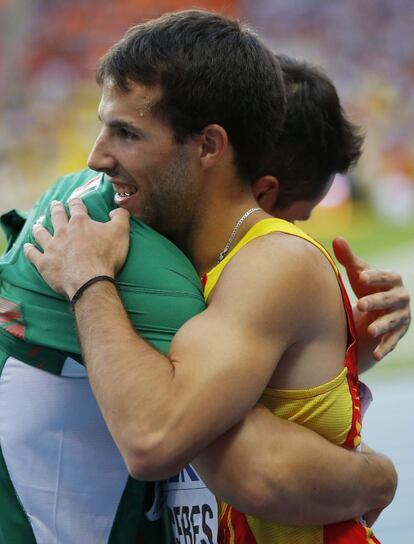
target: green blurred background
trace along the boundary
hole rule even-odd
[[[40,194],[60,175],[84,167],[89,150],[98,131],[96,112],[99,92],[94,82],[94,66],[100,55],[132,25],[163,12],[192,7],[204,7],[240,17],[257,29],[274,50],[305,58],[323,66],[337,86],[345,109],[353,121],[364,128],[366,136],[364,154],[357,168],[348,177],[337,176],[329,194],[303,228],[329,246],[334,235],[345,236],[359,254],[375,265],[401,272],[409,292],[414,293],[414,76],[414,3],[410,0],[375,0],[363,3],[358,0],[208,0],[202,1],[170,0],[0,0],[0,213],[11,208],[28,209]],[[383,543],[408,542],[414,529],[412,511],[414,479],[410,461],[414,444],[413,424],[406,407],[414,402],[413,371],[414,332],[410,331],[396,351],[363,378],[373,387],[376,401],[369,414],[366,436],[374,446],[391,454],[396,460],[400,474],[400,488],[394,503],[379,520],[377,532]]]

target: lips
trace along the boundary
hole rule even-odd
[[[115,181],[111,181],[113,187],[116,192],[117,197],[123,198],[127,198],[131,196],[137,192],[137,188],[131,185],[119,183]]]
[[[111,179],[111,183],[115,191],[114,201],[117,206],[127,207],[130,199],[137,193],[137,189],[135,186],[127,184]]]

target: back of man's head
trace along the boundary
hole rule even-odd
[[[360,158],[363,139],[361,130],[347,119],[341,106],[335,86],[322,70],[306,62],[283,55],[278,55],[285,81],[287,104],[286,119],[272,168],[279,181],[279,191],[277,208],[283,209],[295,201],[316,199],[321,195],[334,174],[347,172]]]
[[[131,28],[122,40],[113,46],[101,60],[97,68],[97,80],[100,85],[107,79],[113,80],[121,91],[127,92],[132,82],[148,86],[161,85],[162,98],[153,111],[164,118],[173,129],[177,142],[181,143],[190,135],[200,131],[209,124],[217,123],[225,129],[234,150],[235,161],[239,176],[248,183],[266,172],[264,168],[275,151],[275,134],[282,125],[285,113],[285,101],[283,80],[278,61],[257,36],[238,22],[218,14],[196,10],[189,10],[165,15]]]

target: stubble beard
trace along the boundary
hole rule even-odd
[[[186,254],[193,238],[197,222],[197,210],[199,206],[197,189],[195,181],[192,177],[189,165],[189,159],[186,150],[179,148],[176,155],[167,166],[154,175],[151,185],[152,189],[148,199],[141,212],[143,221],[176,244]]]

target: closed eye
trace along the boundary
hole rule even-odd
[[[139,139],[140,138],[138,134],[124,127],[120,127],[116,129],[116,133],[118,137],[124,140],[132,140],[134,141]]]
[[[134,141],[138,140],[145,139],[144,132],[138,127],[124,120],[113,119],[107,123],[107,125],[115,136],[125,141]]]

